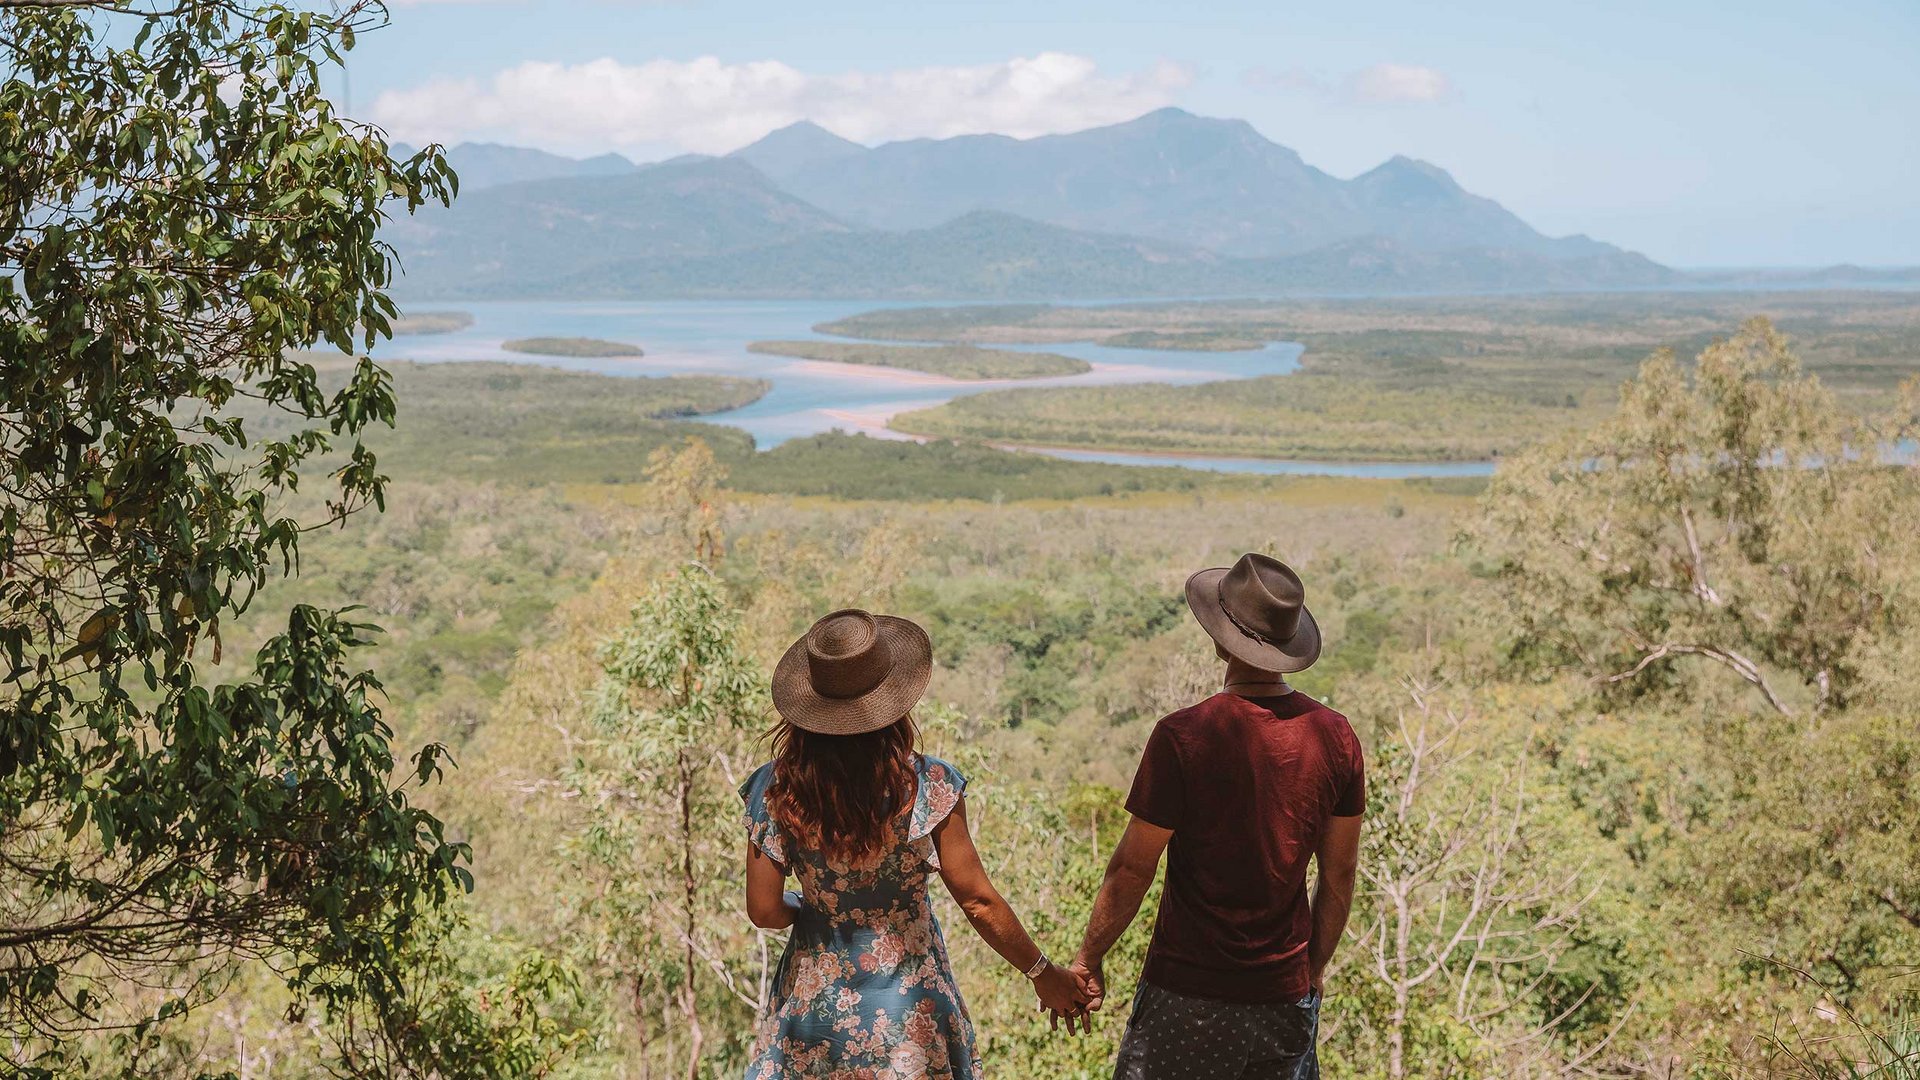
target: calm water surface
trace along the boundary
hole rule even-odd
[[[1295,343],[1276,343],[1257,351],[1227,353],[1113,348],[1087,343],[1003,346],[1007,348],[1060,353],[1086,360],[1094,369],[1081,375],[1043,379],[964,381],[893,369],[819,362],[749,353],[749,342],[772,339],[843,340],[814,332],[813,325],[880,308],[924,305],[821,301],[503,302],[450,302],[443,307],[473,313],[473,325],[452,333],[398,336],[378,350],[382,358],[424,361],[501,360],[620,375],[720,374],[761,378],[772,384],[768,395],[745,407],[699,419],[745,429],[763,450],[789,439],[837,429],[902,439],[885,426],[892,415],[992,389],[1152,382],[1186,384],[1287,373],[1296,370],[1302,349]],[[1445,477],[1489,474],[1491,463],[1350,463],[1096,451],[1036,449],[1040,453],[1080,461],[1183,467],[1224,472],[1337,475],[1361,477]],[[597,359],[535,356],[504,351],[502,341],[533,336],[590,337],[636,344],[646,351],[645,357]]]

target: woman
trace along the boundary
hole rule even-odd
[[[966,827],[963,777],[948,763],[915,752],[911,710],[928,686],[932,665],[929,638],[920,627],[904,619],[845,609],[823,617],[786,652],[775,670],[772,697],[782,723],[774,735],[775,760],[759,768],[741,787],[749,835],[746,879],[748,916],[763,929],[793,928],[758,1029],[748,1080],[785,1080],[833,1076],[976,1079],[983,1075],[973,1033],[928,896],[928,876],[937,870],[973,927],[998,954],[1032,981],[1042,1007],[1071,1016],[1083,998],[1072,975],[1046,958],[989,880]],[[800,892],[782,892],[787,873],[798,878]]]

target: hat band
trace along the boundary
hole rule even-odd
[[[1228,604],[1225,594],[1225,580],[1224,576],[1216,590],[1217,603],[1231,625],[1245,636],[1265,645],[1278,648],[1280,644],[1263,632],[1253,629],[1239,619]]]
[[[1263,644],[1273,644],[1263,634],[1250,628],[1244,624],[1234,615],[1233,611],[1222,602],[1220,606],[1232,626],[1245,636]]]

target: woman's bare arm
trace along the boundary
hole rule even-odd
[[[1024,972],[1034,967],[1043,952],[1032,940],[1013,909],[993,885],[975,847],[968,829],[964,797],[952,812],[932,833],[939,856],[941,877],[975,930],[989,946],[1012,966]],[[1058,1015],[1071,1015],[1080,1011],[1082,997],[1078,982],[1067,970],[1051,963],[1035,981],[1035,989],[1043,1005]]]
[[[785,929],[792,925],[799,911],[798,897],[783,891],[785,876],[784,867],[770,858],[756,845],[749,840],[747,847],[746,895],[748,917],[756,927],[771,930]]]

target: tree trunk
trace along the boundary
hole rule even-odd
[[[636,1039],[639,1045],[639,1057],[641,1072],[641,1080],[651,1080],[650,1059],[648,1052],[650,1046],[649,1031],[646,1014],[645,978],[643,974],[636,974],[632,981],[632,994]]]
[[[697,958],[694,941],[697,885],[694,864],[694,840],[692,828],[692,768],[686,748],[677,750],[678,773],[681,819],[682,865],[684,898],[685,972],[682,990],[682,1002],[690,1036],[688,1059],[687,1080],[697,1080],[704,1035],[699,1022],[695,978]]]
[[[1394,1002],[1391,1017],[1388,1071],[1390,1080],[1404,1080],[1406,1075],[1404,1058],[1407,1020],[1409,1010],[1410,990],[1408,974],[1410,942],[1410,917],[1404,895],[1396,895],[1395,954],[1395,976],[1393,983]]]

